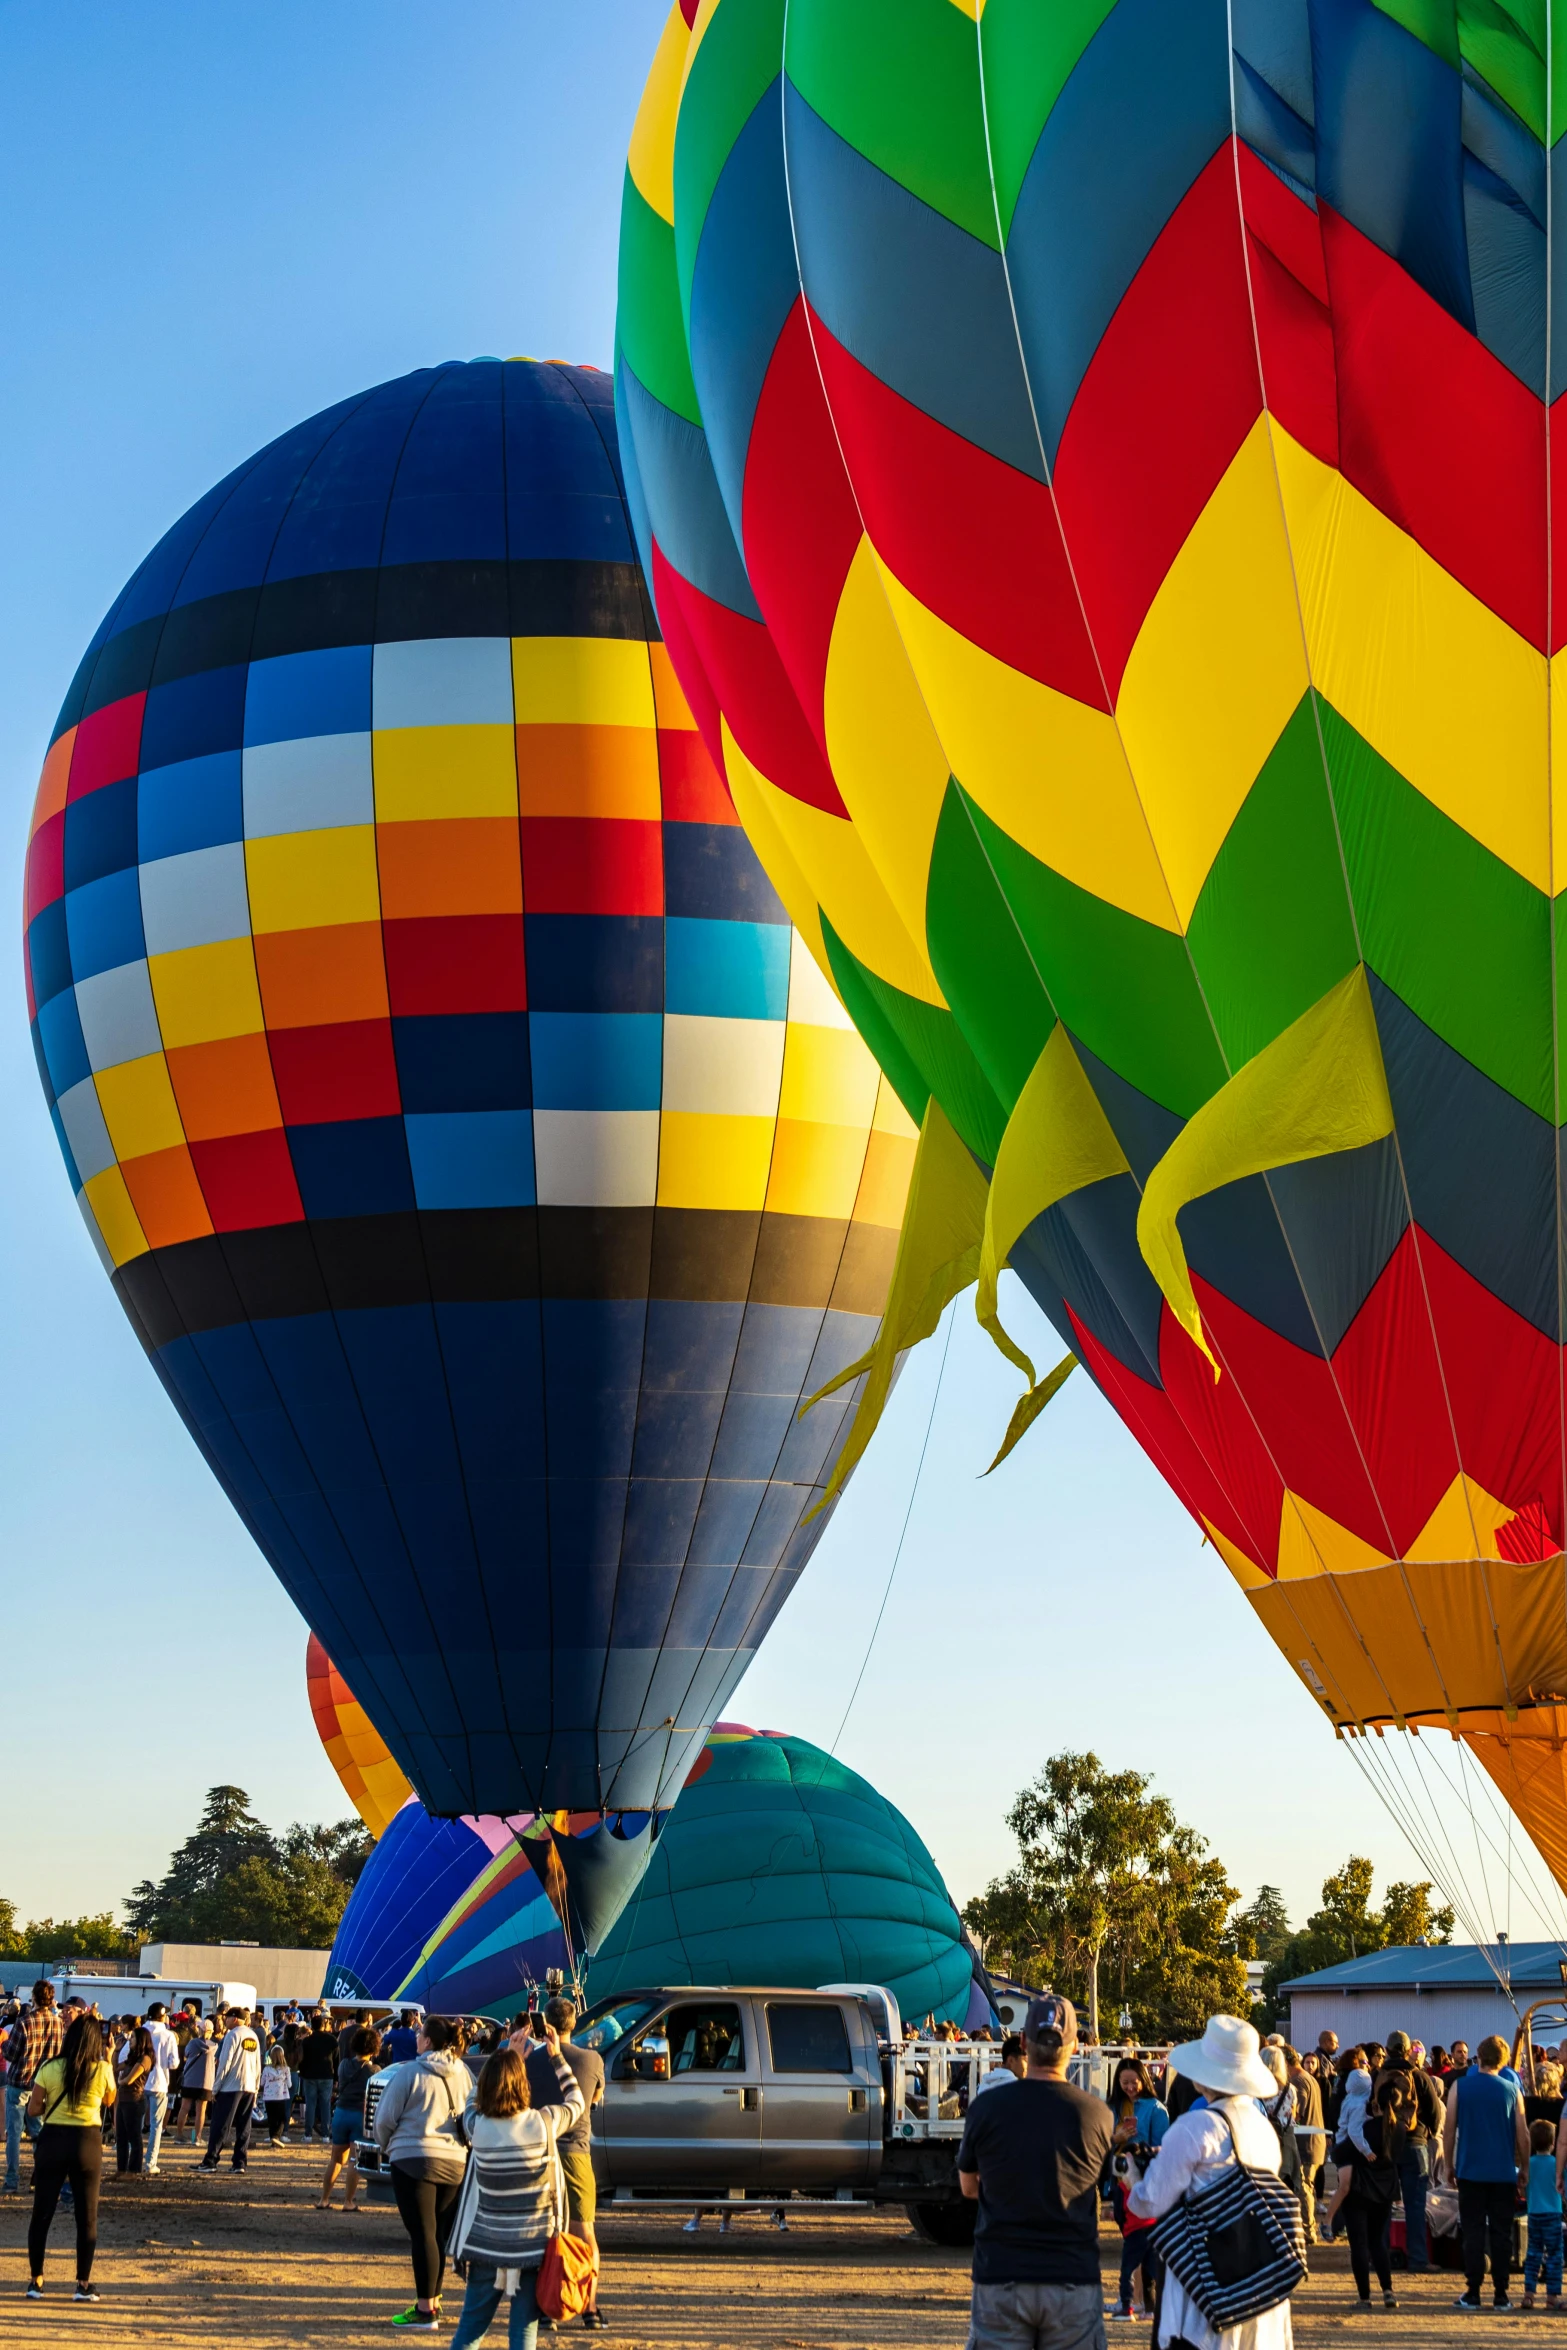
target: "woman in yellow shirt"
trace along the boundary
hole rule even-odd
[[[73,2188],[77,2245],[75,2301],[98,2301],[101,2297],[91,2281],[103,2156],[103,2115],[116,2098],[112,2070],[104,2058],[102,2026],[96,2015],[84,2014],[67,2031],[60,2055],[40,2066],[26,2111],[43,2124],[34,2145],[34,2202],[28,2233],[29,2299],[42,2299],[45,2246],[63,2183],[69,2177]]]

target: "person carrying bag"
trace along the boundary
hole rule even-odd
[[[558,2032],[546,2024],[545,2043],[559,2089],[557,2101],[533,2106],[525,2057],[514,2047],[500,2048],[486,2060],[463,2118],[471,2155],[452,2228],[451,2257],[466,2264],[465,2301],[451,2350],[468,2350],[481,2341],[507,2292],[511,2298],[508,2338],[512,2350],[534,2350],[538,2318],[575,2315],[588,2305],[595,2257],[592,2245],[566,2234],[567,2200],[557,2141],[585,2112],[581,2086],[560,2052]]]
[[[1146,2173],[1131,2187],[1127,2205],[1138,2216],[1155,2220],[1154,2243],[1165,2268],[1157,2338],[1161,2350],[1183,2343],[1191,2350],[1291,2350],[1293,2339],[1289,2297],[1307,2273],[1299,2199],[1280,2176],[1280,2141],[1261,2104],[1274,2098],[1278,2084],[1260,2058],[1257,2031],[1237,2017],[1211,2017],[1202,2039],[1173,2049],[1169,2067],[1194,2083],[1205,2100],[1173,2122]]]

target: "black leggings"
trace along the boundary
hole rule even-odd
[[[437,2181],[418,2178],[394,2162],[389,2168],[395,2199],[411,2242],[416,2300],[433,2301],[441,2291],[446,2261],[446,2248],[462,2183],[460,2179]]]
[[[98,2203],[103,2160],[103,2143],[99,2126],[44,2125],[34,2145],[33,2208],[28,2231],[29,2270],[34,2277],[43,2275],[46,2242],[62,2186],[68,2177],[73,2186],[77,2252],[76,2273],[79,2284],[90,2280],[96,2246]]]
[[[1370,2271],[1374,2264],[1384,2294],[1392,2290],[1389,2243],[1392,2204],[1360,2199],[1352,2190],[1343,2208],[1352,2271],[1360,2299],[1370,2298]]]

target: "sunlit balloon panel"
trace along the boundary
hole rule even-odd
[[[864,1349],[887,1286],[913,1132],[765,879],[691,719],[646,600],[619,479],[609,378],[591,369],[489,360],[423,371],[333,407],[260,452],[175,524],[107,614],[69,692],[40,781],[27,868],[27,985],[40,1071],[84,1222],[165,1385],[237,1509],[432,1810],[649,1810],[666,1802],[821,1531],[802,1524],[842,1428],[843,1396],[795,1427],[800,1398]]]

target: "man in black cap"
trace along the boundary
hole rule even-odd
[[[1105,2350],[1098,2246],[1098,2186],[1111,2151],[1113,2124],[1109,2104],[1080,2091],[1067,2080],[1068,2062],[1077,2042],[1076,2012],[1068,1999],[1052,1993],[1031,2003],[1024,2029],[1025,2071],[1010,2093],[974,2099],[957,2161],[963,2195],[977,2201],[969,2350]]]

